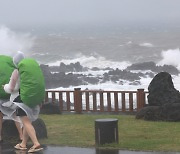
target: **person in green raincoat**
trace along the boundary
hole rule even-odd
[[[3,119],[3,115],[6,115],[7,111],[6,113],[7,108],[2,105],[9,101],[10,97],[10,95],[5,92],[3,88],[3,85],[7,83],[8,82],[11,75],[11,74],[15,68],[14,64],[13,63],[13,59],[9,56],[4,55],[0,55],[0,144],[3,141],[2,136],[2,127]],[[22,139],[22,130],[18,122],[15,122],[17,129],[19,133],[19,137],[21,141]]]
[[[39,105],[43,102],[45,94],[45,90],[44,77],[39,65],[34,59],[28,58],[24,58],[24,54],[22,52],[18,52],[13,58],[13,61],[17,69],[14,70],[11,76],[9,83],[4,86],[4,90],[8,93],[12,94],[15,90],[16,88],[19,89],[19,95],[14,99],[13,104],[17,106],[16,111],[16,116],[19,116],[21,121],[23,125],[23,138],[22,142],[17,144],[14,148],[20,150],[25,150],[27,149],[26,145],[27,145],[28,138],[30,137],[31,141],[32,141],[33,145],[29,150],[28,152],[35,152],[39,151],[43,149],[40,144],[37,138],[35,130],[32,124],[32,121],[35,121],[38,117],[40,109]]]

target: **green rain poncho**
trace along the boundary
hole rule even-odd
[[[12,58],[8,56],[2,55],[0,55],[0,99],[9,99],[10,95],[5,92],[2,86],[3,85],[4,85],[9,82],[10,78],[12,73],[15,68],[15,66],[14,66]]]
[[[39,65],[35,60],[28,58],[21,60],[18,65],[18,67],[20,78],[20,96],[23,103],[32,108],[39,104],[44,100],[45,92],[45,87],[44,78],[43,74]]]

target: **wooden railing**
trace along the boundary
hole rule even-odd
[[[148,92],[145,92],[144,89],[139,89],[136,91],[113,91],[93,90],[82,90],[79,88],[75,88],[74,91],[67,91],[57,90],[59,91],[51,90],[47,90],[46,93],[45,103],[49,102],[54,103],[58,103],[59,109],[62,111],[69,111],[78,113],[85,112],[135,112],[139,110],[144,107],[147,102],[147,96]]]

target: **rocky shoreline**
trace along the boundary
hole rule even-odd
[[[179,70],[175,67],[171,65],[158,66],[153,62],[146,62],[133,64],[125,69],[123,70],[118,69],[118,68],[114,69],[107,67],[109,68],[104,68],[103,70],[99,68],[95,67],[92,68],[84,67],[79,63],[81,62],[75,62],[77,63],[72,63],[68,65],[62,63],[61,62],[59,66],[50,66],[42,64],[41,65],[42,70],[45,77],[46,88],[49,89],[61,87],[65,88],[71,86],[75,86],[93,84],[104,83],[110,81],[118,84],[123,85],[125,81],[128,81],[130,85],[141,85],[140,80],[142,77],[145,78],[149,77],[152,78],[158,73],[161,72],[167,72],[171,74],[172,75],[177,75],[179,74]],[[90,73],[91,71],[96,72],[104,71],[105,72],[100,75],[96,75],[96,76]]]

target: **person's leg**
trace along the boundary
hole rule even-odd
[[[31,122],[27,116],[22,116],[21,118],[23,125],[23,138],[22,145],[26,145],[27,141],[27,135],[29,136],[33,143],[33,147],[39,147],[40,145],[40,144],[36,136],[36,133],[34,128]]]
[[[1,111],[0,112],[0,142],[2,142],[2,127],[3,119],[3,115]]]
[[[23,129],[22,136],[22,142],[17,144],[18,145],[16,145],[13,147],[19,150],[26,150],[27,148],[26,149],[27,142],[29,138],[29,137],[25,129]]]
[[[26,130],[24,128],[23,131],[22,142],[16,145],[15,147],[19,146],[19,145],[24,148],[26,148],[27,140],[28,142],[29,137]]]
[[[26,149],[26,148],[27,143],[29,136],[32,142],[33,142],[33,146],[30,148],[28,152],[34,152],[42,150],[44,148],[41,148],[41,146],[36,136],[36,133],[34,128],[30,120],[27,116],[25,112],[20,108],[19,107],[16,111],[16,115],[19,116],[23,124],[23,139],[21,143],[16,145],[15,148],[18,149],[24,149],[22,150]]]
[[[20,123],[15,121],[15,124],[17,128],[19,135],[20,140],[24,139],[23,138],[23,130],[20,125]]]

